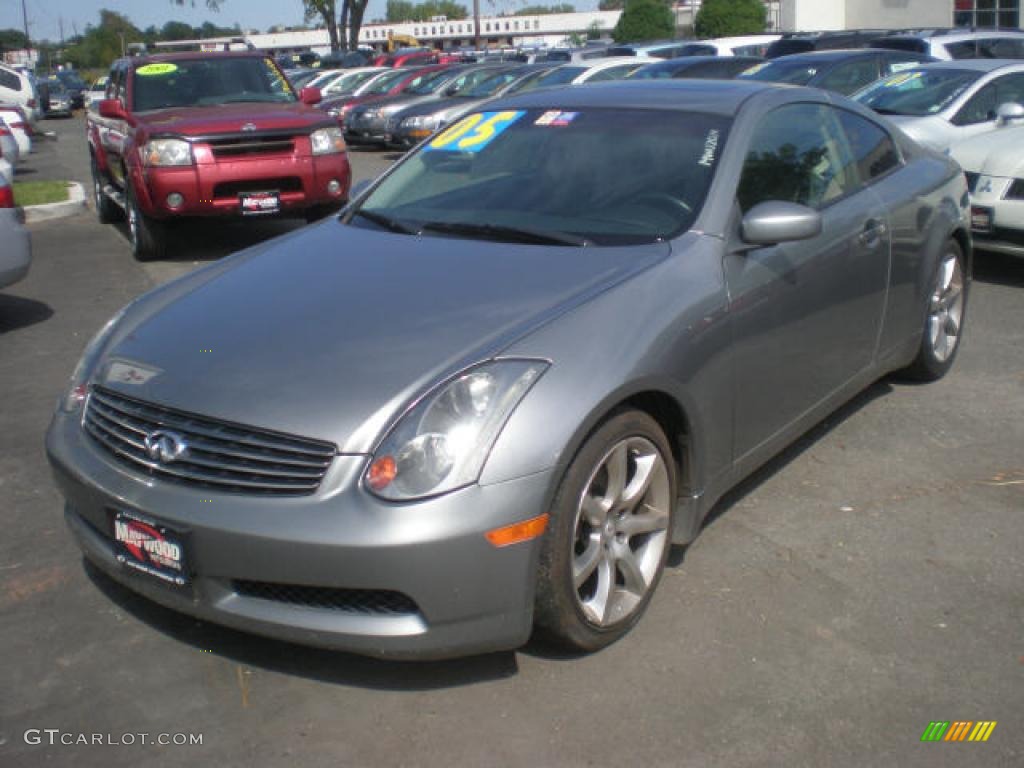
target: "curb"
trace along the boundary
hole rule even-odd
[[[25,219],[26,223],[45,221],[76,215],[86,209],[86,197],[82,185],[77,182],[68,182],[68,189],[69,199],[61,202],[24,207]]]

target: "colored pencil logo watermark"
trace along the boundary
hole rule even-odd
[[[988,740],[997,724],[997,721],[931,721],[920,738],[921,742],[936,742],[940,741],[955,742],[969,741],[974,742],[984,742]]]

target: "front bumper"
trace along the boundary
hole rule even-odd
[[[1013,178],[980,175],[975,183],[971,196],[972,239],[976,250],[995,252],[1024,258],[1024,198],[1020,194]]]
[[[241,215],[241,193],[276,192],[280,203],[279,213],[299,213],[316,206],[341,206],[347,198],[351,180],[350,167],[345,153],[315,156],[307,154],[286,154],[232,159],[214,158],[207,147],[197,146],[195,150],[195,164],[190,166],[150,168],[143,169],[142,192],[139,196],[146,214],[157,217]],[[182,196],[182,204],[172,207],[167,200],[173,192]],[[327,188],[332,180],[339,182],[339,192],[331,193]]]
[[[170,608],[220,624],[284,640],[381,657],[440,658],[514,648],[526,642],[531,630],[534,581],[538,551],[537,540],[496,549],[485,540],[485,531],[538,515],[545,509],[551,473],[546,472],[500,484],[468,487],[441,497],[410,504],[386,504],[358,488],[366,456],[336,456],[318,493],[302,497],[270,497],[221,493],[149,478],[117,463],[82,431],[77,415],[56,414],[45,442],[54,476],[66,500],[66,522],[87,558],[121,584]],[[111,510],[130,511],[185,533],[191,582],[179,588],[128,569],[117,561],[111,531]],[[400,594],[411,600],[412,609],[401,611],[329,606],[274,599],[274,589],[259,597],[240,587],[239,582],[279,585],[282,595],[290,587]]]

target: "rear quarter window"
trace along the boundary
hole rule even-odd
[[[17,91],[21,91],[21,78],[15,73],[5,69],[0,69],[0,87],[10,90]]]

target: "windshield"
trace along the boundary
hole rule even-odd
[[[587,67],[579,66],[561,66],[539,78],[535,83],[533,87],[544,87],[554,85],[569,83],[583,73],[587,71]]]
[[[516,111],[474,113],[462,119],[403,160],[347,219],[353,225],[424,235],[437,234],[521,242],[612,245],[651,242],[672,236],[690,227],[702,207],[730,121],[719,116],[662,110],[598,109],[567,111],[533,109]]]
[[[435,92],[446,82],[451,78],[451,73],[444,70],[437,70],[415,78],[403,89],[404,93],[416,95],[427,95]]]
[[[325,94],[338,94],[352,91],[378,73],[371,71],[365,71],[341,75],[328,84],[324,90]]]
[[[805,85],[824,69],[823,65],[805,60],[796,60],[790,61],[777,60],[758,64],[736,76],[740,79],[749,79],[761,81],[791,84],[796,85]]]
[[[510,70],[490,77],[475,85],[466,89],[460,94],[468,98],[485,98],[496,93],[508,84],[522,77],[522,71]]]
[[[374,95],[386,93],[400,81],[403,80],[409,76],[409,71],[395,70],[382,75],[365,89],[364,94],[372,94]]]
[[[135,112],[178,107],[205,107],[237,102],[294,102],[295,96],[292,87],[269,58],[239,57],[223,58],[208,57],[147,64],[137,67],[133,74],[133,103]]]
[[[854,99],[882,114],[893,115],[924,116],[940,112],[984,74],[976,71],[949,69],[923,69],[903,72],[875,82],[854,95]]]

